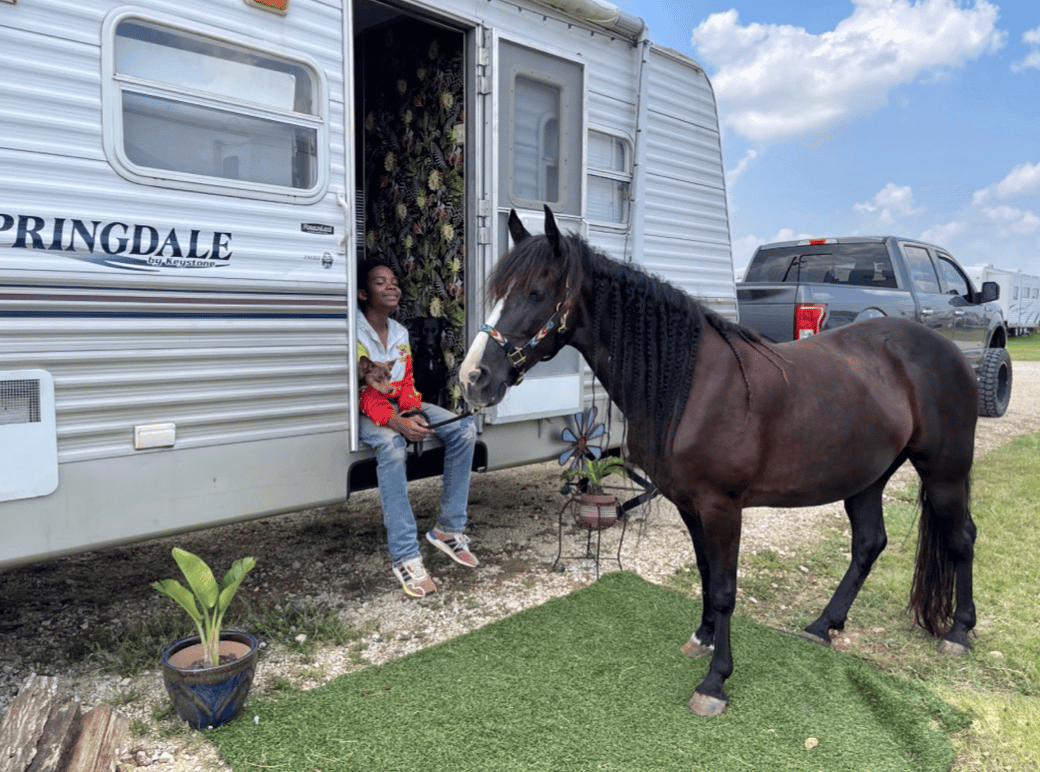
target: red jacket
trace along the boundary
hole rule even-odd
[[[370,418],[379,426],[387,426],[392,416],[399,412],[391,401],[395,399],[401,412],[421,408],[422,396],[417,391],[414,384],[412,359],[409,352],[406,358],[404,379],[390,383],[393,388],[390,394],[383,394],[371,386],[363,386],[359,393],[361,412]]]
[[[358,357],[365,355],[374,361],[389,363],[392,369],[391,382],[392,390],[390,394],[382,394],[370,386],[364,386],[359,390],[360,411],[371,419],[379,426],[386,426],[394,414],[412,409],[421,409],[422,395],[416,390],[413,377],[413,366],[407,329],[396,320],[390,319],[387,343],[385,349],[380,339],[362,313],[357,322],[358,344]]]

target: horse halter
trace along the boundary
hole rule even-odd
[[[516,345],[511,348],[509,340],[500,332],[486,323],[481,326],[480,331],[488,334],[490,338],[503,347],[506,351],[507,358],[511,366],[517,373],[517,378],[514,385],[521,383],[527,370],[527,359],[537,346],[555,329],[557,335],[568,331],[567,318],[569,314],[569,309],[561,312],[564,301],[560,301],[552,315],[537,333],[523,346]],[[557,329],[557,319],[560,324]]]

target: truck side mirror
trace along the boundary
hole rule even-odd
[[[999,299],[1000,293],[999,283],[991,281],[987,281],[982,283],[981,300],[983,303],[995,301]]]

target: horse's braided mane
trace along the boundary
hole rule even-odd
[[[561,240],[562,262],[553,255],[545,237],[527,238],[502,258],[489,280],[488,297],[493,303],[511,291],[525,291],[538,277],[557,276],[562,299],[565,286],[576,292],[584,275],[591,278],[593,293],[586,301],[593,345],[589,360],[597,362],[599,341],[604,337],[610,365],[605,385],[623,414],[630,420],[638,417],[650,433],[648,472],[657,467],[660,458],[670,449],[693,382],[704,323],[718,332],[736,354],[733,341],[738,338],[754,343],[762,342],[757,333],[729,321],[705,307],[679,289],[645,272],[641,267],[616,262],[574,234]],[[742,374],[743,364],[737,355]]]

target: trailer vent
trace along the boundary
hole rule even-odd
[[[34,423],[40,423],[40,383],[38,379],[0,380],[0,425]]]
[[[58,487],[58,473],[54,386],[51,374],[42,370],[0,371],[0,502],[48,495]]]

